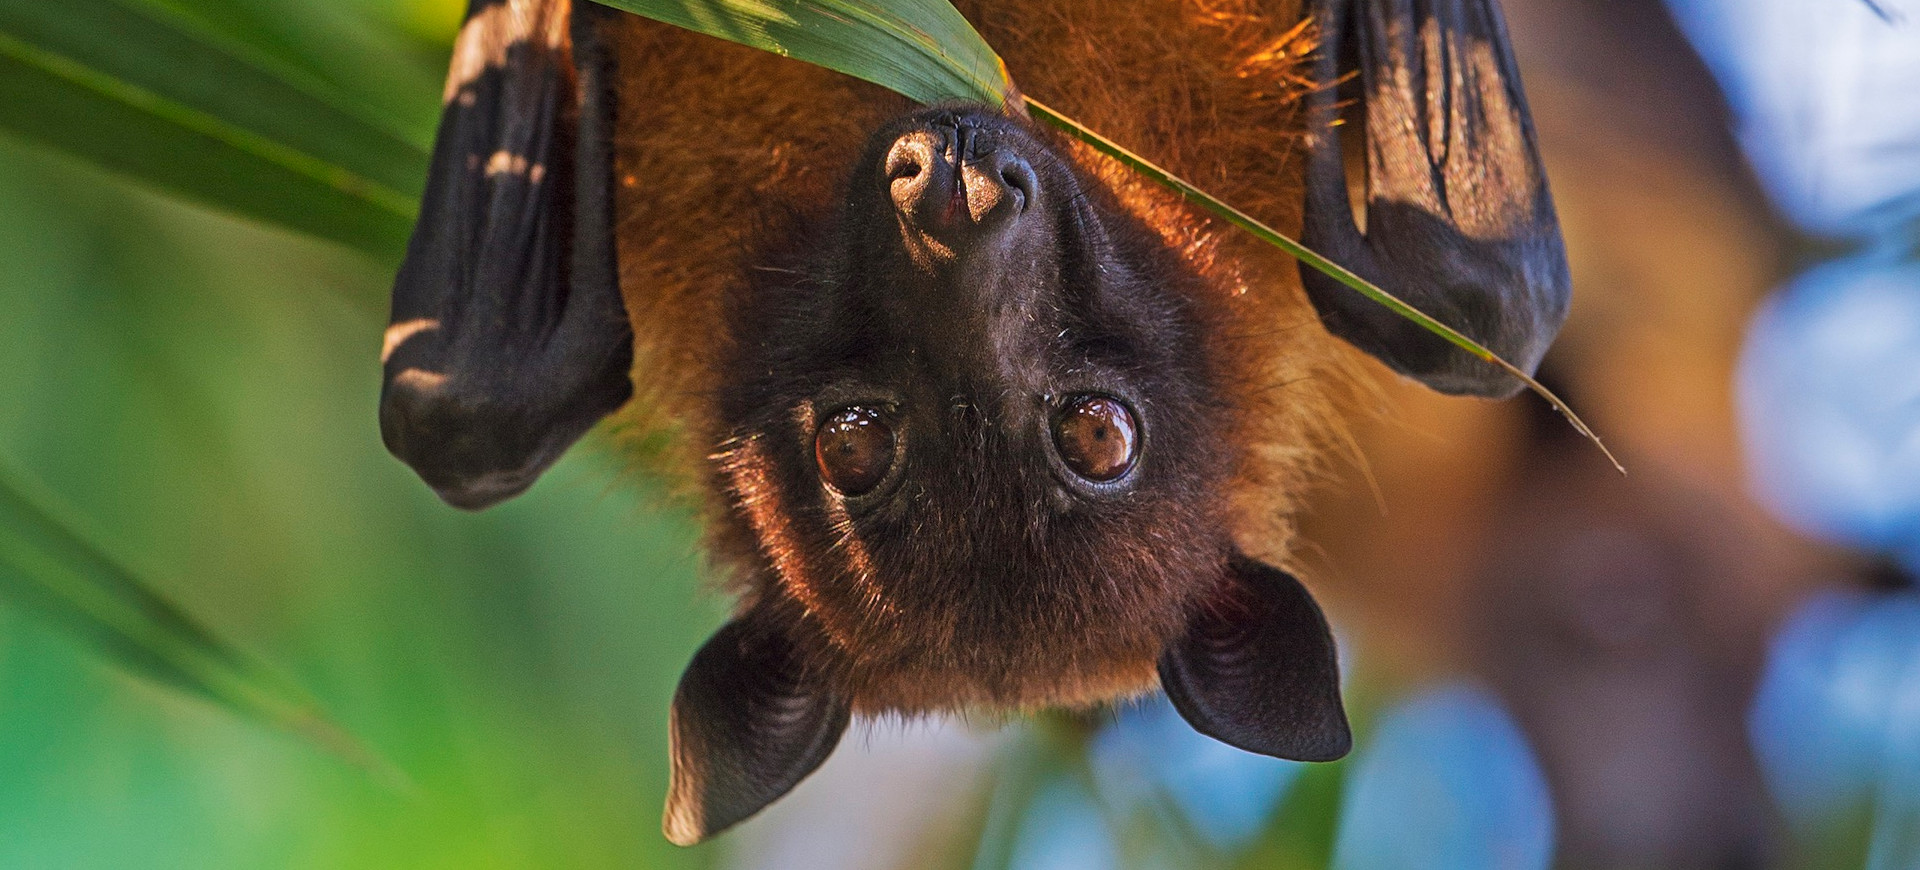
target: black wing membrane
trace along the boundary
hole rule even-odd
[[[1315,0],[1315,14],[1323,29],[1318,75],[1324,86],[1311,99],[1316,136],[1310,157],[1303,242],[1531,373],[1565,320],[1571,291],[1564,247],[1498,0]],[[1307,293],[1331,332],[1440,392],[1502,397],[1521,390],[1522,383],[1312,269],[1301,268]],[[1343,91],[1357,94],[1365,157],[1365,230],[1357,226],[1339,130],[1340,92],[1332,83],[1350,76]]]
[[[682,846],[700,843],[751,816],[792,789],[828,758],[850,722],[850,706],[814,682],[784,635],[743,619],[725,625],[695,656],[681,680],[673,702],[670,726],[672,773],[662,830],[670,841]]]
[[[618,287],[613,235],[611,56],[596,34],[607,9],[570,0],[472,0],[455,53],[422,210],[393,290],[391,323],[386,335],[380,421],[387,449],[411,466],[446,502],[465,509],[482,509],[523,491],[580,436],[631,396],[632,333]]]
[[[1236,554],[1228,564],[1226,580],[1219,593],[1196,613],[1185,635],[1169,645],[1158,664],[1162,685],[1177,711],[1199,732],[1245,751],[1297,761],[1330,761],[1344,756],[1351,749],[1351,733],[1341,700],[1336,653],[1328,623],[1307,590],[1291,574]]]

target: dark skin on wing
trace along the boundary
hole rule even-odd
[[[1224,333],[1253,331],[1226,320],[1200,269],[1041,132],[986,107],[948,104],[903,115],[873,134],[837,200],[769,216],[710,330],[723,348],[712,402],[716,556],[739,575],[740,612],[695,655],[672,704],[673,778],[663,827],[675,843],[694,844],[753,814],[795,786],[830,755],[853,715],[1092,706],[1161,685],[1195,729],[1245,750],[1300,760],[1338,759],[1350,746],[1332,639],[1321,611],[1295,577],[1240,553],[1226,493],[1250,445],[1237,443]],[[610,11],[569,0],[474,0],[459,46],[423,214],[395,288],[381,415],[387,445],[453,505],[478,509],[518,493],[596,421],[629,399],[633,336],[618,291],[611,201],[609,59],[593,25]],[[1394,201],[1378,204],[1365,237],[1327,204],[1347,183],[1316,156],[1308,225],[1336,258],[1530,365],[1565,315],[1564,276],[1525,113],[1513,89],[1509,116],[1465,113],[1448,135],[1501,124],[1526,135],[1465,136],[1469,156],[1436,151],[1421,127],[1378,142],[1382,155],[1441,154],[1440,168],[1516,167],[1491,194],[1452,183],[1397,220]],[[1509,386],[1351,297],[1307,285],[1323,319],[1343,337],[1440,389],[1498,395]],[[1466,0],[1441,16],[1496,63],[1474,67],[1499,85],[1511,71],[1503,34],[1488,0]],[[1374,29],[1430,13],[1382,0],[1327,11],[1339,34],[1349,7],[1374,10]],[[1430,189],[1376,174],[1376,191]],[[1519,240],[1486,235],[1481,217]]]
[[[1310,157],[1303,243],[1476,341],[1525,371],[1536,368],[1567,314],[1572,286],[1563,243],[1498,0],[1318,0],[1313,12],[1324,28],[1316,78],[1329,83],[1351,75],[1343,89],[1325,88],[1310,99],[1318,141]],[[1516,380],[1314,270],[1301,267],[1302,282],[1329,330],[1396,369],[1444,393],[1508,397],[1524,387]],[[1356,139],[1364,154],[1365,232],[1360,231],[1351,207],[1342,139]],[[1333,126],[1342,95],[1356,99],[1347,127]]]
[[[594,37],[596,21],[614,12],[584,3],[577,17],[566,0],[511,4],[506,0],[472,0],[459,44],[420,216],[396,282],[386,343],[380,417],[383,442],[453,506],[476,511],[521,493],[579,437],[629,398],[633,337],[619,292],[613,246],[611,151],[612,102],[606,92],[607,56]],[[533,14],[514,17],[515,6],[525,6]]]

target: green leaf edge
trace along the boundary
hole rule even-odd
[[[201,134],[274,165],[409,221],[417,216],[417,203],[414,198],[289,146],[231,124],[215,116],[164,97],[76,61],[26,42],[9,33],[0,32],[0,54],[194,133]]]
[[[371,111],[306,70],[280,60],[250,44],[214,29],[201,19],[155,0],[120,0],[123,7],[137,7],[138,12],[192,37],[315,102],[366,124],[369,129],[384,134],[424,165],[431,156],[431,142],[422,142],[406,131],[393,118]]]
[[[278,675],[263,663],[221,639],[161,591],[90,541],[63,512],[48,507],[52,499],[28,485],[6,463],[0,463],[0,513],[11,513],[25,522],[0,523],[0,575],[10,575],[22,588],[0,576],[0,594],[11,594],[19,604],[74,623],[75,634],[95,633],[118,643],[93,644],[128,670],[184,688],[243,717],[259,720],[310,742],[374,776],[377,781],[402,791],[413,788],[404,773],[322,712],[319,703],[295,683]],[[128,652],[129,648],[152,658],[146,662]]]

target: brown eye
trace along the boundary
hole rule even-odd
[[[839,412],[826,420],[816,434],[816,460],[823,479],[842,494],[856,496],[870,491],[884,479],[893,462],[895,450],[895,437],[892,429],[879,412],[869,408],[853,407]]]
[[[1105,396],[1088,395],[1072,398],[1054,421],[1053,434],[1060,456],[1075,474],[1094,482],[1109,482],[1124,476],[1133,466],[1137,458],[1137,423],[1129,409],[1117,400]]]

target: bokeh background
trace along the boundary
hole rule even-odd
[[[488,867],[995,868],[1920,868],[1920,259],[1920,0],[1505,0],[1574,264],[1576,307],[1546,372],[1627,461],[1624,479],[1537,403],[1452,400],[1392,382],[1357,431],[1367,460],[1322,492],[1308,521],[1314,586],[1340,632],[1360,746],[1347,761],[1310,767],[1252,757],[1196,736],[1160,701],[1097,716],[857,727],[828,766],[771,811],[709,847],[676,850],[659,836],[669,694],[690,653],[723,619],[727,603],[704,589],[695,525],[592,436],[526,496],[477,516],[448,509],[378,444],[378,344],[397,247],[365,242],[388,229],[302,203],[276,223],[177,197],[98,157],[121,143],[111,123],[37,127],[17,109],[39,97],[24,69],[196,69],[204,55],[47,57],[101,22],[177,30],[243,68],[270,72],[379,134],[397,193],[417,197],[459,0],[0,0],[0,158],[0,481],[258,664],[251,672],[319,709],[352,743],[220,693],[186,691],[32,588],[30,547],[0,534],[0,868]],[[248,109],[244,76],[223,92],[162,94],[280,129],[304,122]]]

